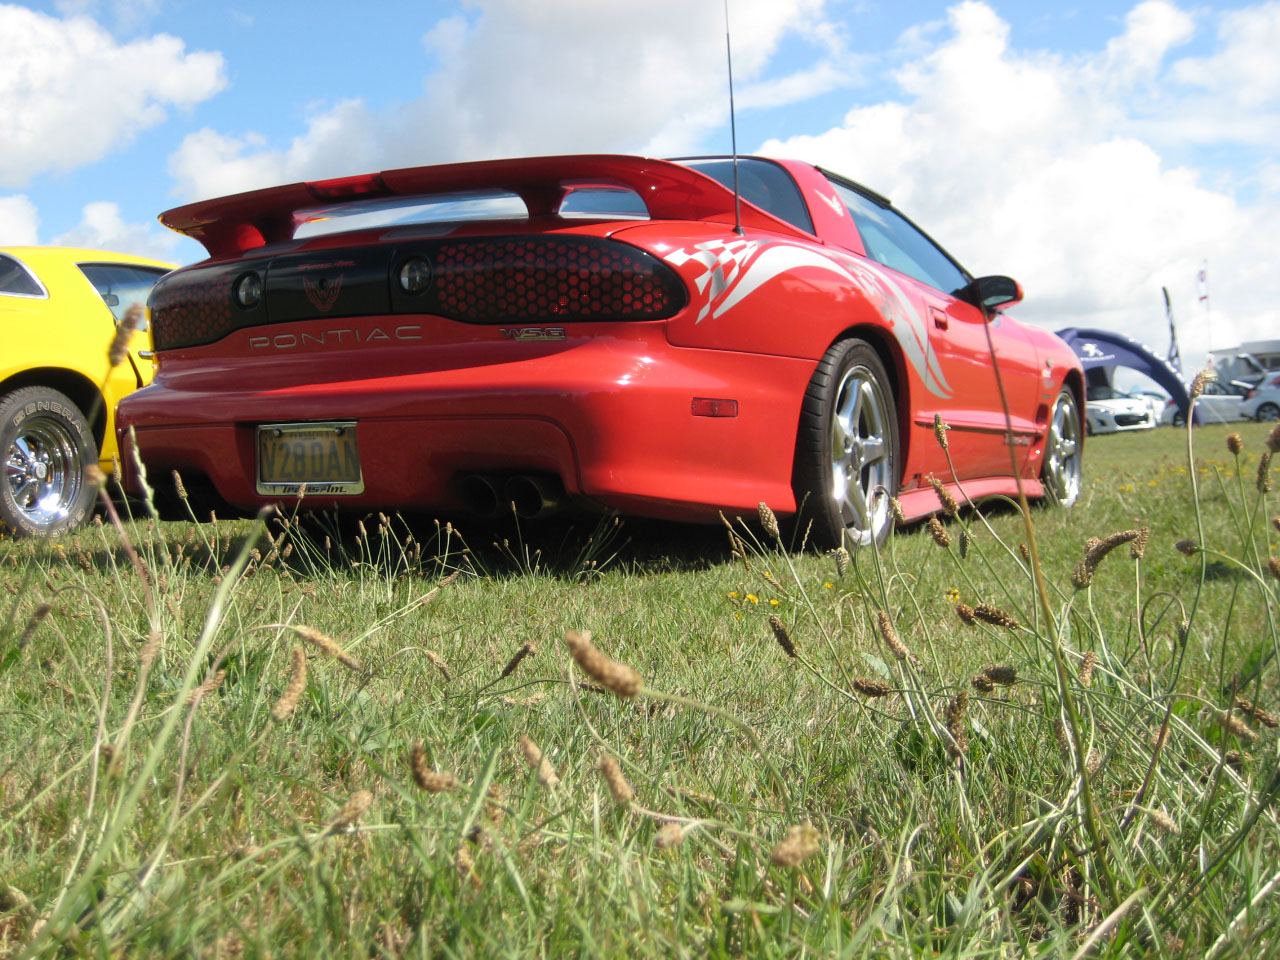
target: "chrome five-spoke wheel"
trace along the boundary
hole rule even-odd
[[[883,542],[891,527],[889,496],[896,494],[898,462],[897,420],[890,380],[878,355],[866,342],[850,339],[834,344],[819,363],[804,399],[796,464],[797,498],[803,503],[801,516],[812,542],[819,547],[863,546]]]
[[[97,461],[97,448],[86,420],[74,403],[57,391],[37,387],[17,390],[0,400],[0,413],[3,417],[0,442],[5,453],[5,485],[0,491],[0,522],[19,535],[44,535],[64,532],[83,520],[95,494],[85,477],[86,468]]]
[[[1062,505],[1069,506],[1075,503],[1079,496],[1082,470],[1082,451],[1080,421],[1077,402],[1071,389],[1063,387],[1054,406],[1047,430],[1041,475],[1047,495]]]

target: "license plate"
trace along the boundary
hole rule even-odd
[[[258,471],[256,489],[259,494],[295,496],[304,484],[308,495],[356,495],[364,492],[354,421],[266,424],[257,428]]]

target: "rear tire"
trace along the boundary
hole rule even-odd
[[[1268,402],[1260,405],[1255,415],[1258,422],[1268,422],[1280,418],[1280,407],[1273,403]]]
[[[98,463],[98,449],[93,433],[82,411],[61,392],[45,387],[26,387],[0,397],[0,448],[5,454],[6,480],[0,487],[0,522],[17,536],[45,536],[61,534],[79,525],[87,518],[97,490],[86,480],[85,469]]]
[[[1078,405],[1073,390],[1064,386],[1056,400],[1047,429],[1041,475],[1046,497],[1063,506],[1072,506],[1079,497],[1082,469],[1082,451]]]
[[[808,540],[820,548],[858,547],[884,543],[892,527],[889,497],[896,494],[899,480],[898,427],[895,401],[890,379],[876,351],[863,340],[847,339],[832,345],[818,364],[806,391],[801,412],[794,473],[796,500],[801,505],[800,533],[808,527]]]

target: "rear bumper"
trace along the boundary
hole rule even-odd
[[[680,520],[714,520],[720,512],[749,512],[763,499],[783,514],[795,509],[791,475],[800,405],[814,362],[746,353],[671,347],[656,324],[631,337],[589,336],[556,344],[501,344],[481,356],[456,356],[444,367],[439,353],[422,353],[419,372],[405,348],[363,351],[357,356],[294,357],[285,363],[269,358],[194,363],[180,359],[121,405],[118,420],[127,489],[141,493],[131,454],[135,445],[153,486],[169,483],[174,470],[190,485],[207,481],[221,499],[246,510],[279,500],[256,492],[256,428],[261,423],[355,420],[365,490],[358,496],[306,496],[306,506],[365,510],[464,511],[461,480],[472,474],[546,473],[558,477],[569,497],[583,507]],[[737,417],[694,416],[694,397],[737,400]]]

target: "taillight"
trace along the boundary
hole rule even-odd
[[[329,202],[391,195],[391,190],[386,187],[379,174],[369,174],[321,181],[307,182],[307,187],[316,199],[325,202]]]
[[[1252,399],[1258,392],[1257,388],[1249,388],[1244,395],[1244,400]]]
[[[669,318],[686,304],[686,291],[677,274],[660,260],[634,247],[594,238],[549,237],[470,239],[440,243],[431,252],[435,272],[434,295],[438,314],[469,322],[639,320]]]

